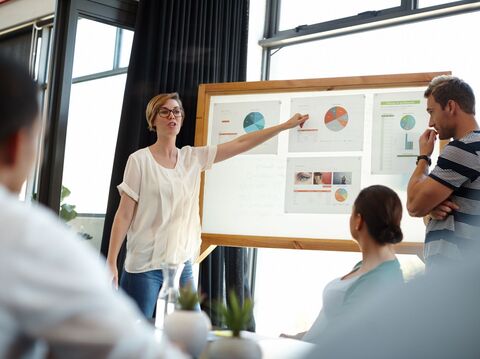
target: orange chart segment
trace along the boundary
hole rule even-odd
[[[339,202],[344,202],[348,198],[348,194],[347,190],[343,188],[339,188],[335,193],[335,199]]]
[[[325,115],[324,120],[326,126],[329,130],[337,132],[340,131],[346,127],[348,123],[348,113],[343,107],[339,106],[334,106],[327,111]]]

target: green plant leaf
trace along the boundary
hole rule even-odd
[[[63,220],[67,222],[77,217],[77,213],[75,210],[76,205],[62,204],[60,210],[60,216]]]
[[[60,202],[64,202],[62,201],[71,194],[71,191],[66,187],[62,185],[61,192]]]
[[[194,311],[197,305],[197,304],[201,303],[202,298],[200,298],[196,290],[194,290],[193,286],[190,282],[189,284],[179,290],[180,294],[178,298],[178,303],[179,307],[183,310]]]
[[[246,298],[241,306],[237,297],[232,290],[229,294],[229,301],[228,306],[222,302],[217,305],[217,311],[224,322],[228,329],[232,331],[232,335],[239,338],[241,330],[246,329],[252,315],[253,303],[250,299]]]

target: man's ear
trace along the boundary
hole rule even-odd
[[[452,115],[456,113],[459,108],[458,103],[453,100],[449,100],[446,105],[446,110]]]

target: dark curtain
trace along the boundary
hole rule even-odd
[[[252,299],[251,284],[247,275],[249,262],[246,248],[224,247],[218,247],[200,264],[200,289],[203,294],[207,296],[207,301],[202,305],[202,309],[208,314],[214,326],[222,327],[224,326],[217,314],[215,307],[215,303],[226,301],[228,302],[228,295],[233,290],[241,303],[247,298]],[[252,313],[251,319],[246,329],[250,331],[255,331],[255,321]]]
[[[29,63],[31,46],[32,36],[32,27],[27,27],[27,28],[4,35],[0,37],[0,51],[3,55],[15,60],[16,61],[26,68],[29,68]]]
[[[177,146],[193,145],[194,140],[198,85],[202,83],[210,83],[242,81],[246,79],[247,34],[248,26],[248,0],[140,0],[137,15],[135,30],[119,129],[101,248],[103,255],[107,254],[110,233],[113,219],[120,200],[116,187],[122,181],[125,165],[129,155],[138,149],[152,144],[155,140],[154,134],[148,131],[145,116],[145,109],[150,98],[159,93],[178,92],[182,99],[186,115],[183,127],[177,139]],[[201,264],[200,289],[206,296],[205,308],[212,308],[211,301],[223,298],[224,293],[233,288],[241,300],[250,292],[244,278],[246,260],[243,249],[229,249],[219,248]],[[118,267],[123,268],[125,249],[123,248],[119,256]],[[214,317],[213,325],[219,325]]]

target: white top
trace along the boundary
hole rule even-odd
[[[30,208],[0,185],[0,358],[23,358],[30,355],[36,358],[44,358],[46,342],[55,357],[68,358],[185,358],[166,342],[160,344],[154,340],[153,328],[146,323],[134,304],[124,295],[111,289],[108,272],[96,253],[50,212],[35,205]]]
[[[199,212],[199,197],[201,172],[212,167],[215,158],[217,146],[194,147],[186,146],[178,150],[177,162],[174,169],[169,169],[162,166],[155,160],[149,148],[143,148],[130,155],[125,170],[123,182],[118,186],[119,194],[125,193],[138,203],[127,236],[127,251],[125,263],[126,271],[136,273],[160,268],[162,263],[182,263],[197,256],[200,247],[201,237],[201,232]]]
[[[320,312],[312,326],[306,334],[302,338],[303,341],[314,342],[314,339],[319,338],[326,328],[330,320],[341,314],[344,308],[343,306],[345,295],[348,290],[360,276],[355,277],[343,280],[340,278],[335,279],[328,283],[323,292],[323,306]]]

